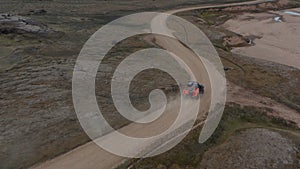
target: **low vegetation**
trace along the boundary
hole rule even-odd
[[[233,16],[243,11],[238,11],[234,8],[234,13],[212,10],[199,10],[184,12],[177,15],[189,20],[203,30],[213,43],[217,50],[226,69],[226,76],[229,81],[235,84],[243,87],[259,95],[271,98],[299,112],[300,112],[300,92],[299,85],[300,71],[290,67],[266,61],[250,58],[246,56],[237,55],[230,52],[231,47],[224,45],[223,37],[237,36],[241,36],[226,30],[218,26]],[[131,160],[118,167],[118,169],[124,169],[129,167],[142,169],[151,168],[162,169],[199,168],[201,162],[206,153],[213,148],[219,145],[226,143],[229,139],[245,130],[250,129],[262,128],[279,133],[297,146],[298,150],[300,143],[300,133],[299,128],[292,123],[282,119],[268,116],[266,112],[271,110],[254,107],[247,107],[231,103],[228,103],[225,110],[221,121],[217,129],[211,138],[205,144],[199,144],[198,139],[201,127],[194,130],[178,145],[170,151],[155,157],[144,159]],[[299,1],[291,1],[288,6],[282,8],[299,6]],[[296,164],[300,160],[299,151],[296,158]],[[292,166],[296,168],[300,166]]]
[[[171,168],[176,166],[178,168],[195,168],[198,166],[206,152],[210,149],[219,145],[226,142],[231,136],[236,135],[240,131],[253,128],[265,128],[276,131],[281,132],[287,137],[292,139],[292,141],[299,145],[299,131],[294,125],[286,123],[286,121],[279,119],[267,116],[263,109],[261,110],[254,107],[241,107],[235,104],[231,104],[226,107],[222,119],[217,129],[209,140],[203,144],[198,143],[199,134],[202,128],[200,127],[190,132],[188,135],[181,143],[171,150],[165,153],[152,158],[131,160],[122,165],[117,168],[120,169],[125,169],[129,166],[134,169],[161,168]]]

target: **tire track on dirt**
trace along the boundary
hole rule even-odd
[[[127,159],[109,153],[100,148],[93,142],[90,142],[58,157],[43,163],[39,165],[33,166],[32,169],[63,169],[67,168],[78,169],[101,169],[112,168],[116,167],[125,161]],[[156,43],[164,49],[171,51],[179,56],[183,57],[182,59],[191,64],[187,65],[194,65],[194,66],[190,68],[197,72],[206,72],[205,68],[202,64],[195,65],[194,64],[194,60],[190,58],[196,58],[193,52],[192,52],[181,44],[179,41],[175,40],[171,41],[167,41],[160,37],[156,37]],[[246,2],[221,5],[211,5],[192,7],[168,11],[167,13],[172,14],[185,11],[200,9],[218,8],[243,5],[249,5],[262,3],[266,2],[270,2],[270,0],[258,0],[256,1]],[[202,98],[200,114],[205,114],[210,106],[210,94],[207,94]],[[133,133],[145,132],[145,130],[140,131],[139,128],[133,127],[132,128],[131,124],[119,130],[132,130]],[[195,78],[207,86],[210,86],[208,76],[205,78],[199,76]],[[210,87],[208,87],[206,93],[210,93]],[[197,127],[201,125],[203,121],[196,125]],[[155,128],[159,129],[161,126],[155,126]],[[191,57],[184,57],[189,56]],[[188,58],[187,60],[184,59]]]

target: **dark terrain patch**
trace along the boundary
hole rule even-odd
[[[282,169],[280,168],[291,169],[298,168],[299,166],[297,156],[297,152],[299,152],[297,146],[288,139],[282,136],[280,133],[266,129],[260,128],[256,128],[252,129],[249,129],[242,131],[237,132],[234,136],[230,137],[227,142],[214,148],[206,152],[199,166],[199,168],[213,169],[224,168],[238,169],[239,168],[249,169],[254,168],[265,168]]]

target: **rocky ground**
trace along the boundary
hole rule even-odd
[[[218,128],[212,137],[205,144],[198,144],[198,138],[201,127],[193,131],[186,137],[184,141],[168,152],[153,158],[144,159],[133,161],[126,163],[119,167],[121,169],[129,167],[137,169],[155,168],[160,169],[193,169],[216,168],[241,168],[274,168],[278,169],[283,168],[299,168],[299,130],[279,119],[273,119],[265,115],[265,113],[254,107],[241,107],[236,104],[231,104],[226,107],[222,120]]]
[[[0,168],[7,169],[25,168],[36,163],[52,158],[77,146],[85,143],[89,140],[82,130],[78,122],[72,105],[71,84],[73,67],[80,49],[89,36],[102,25],[117,17],[137,11],[147,10],[166,9],[198,3],[198,1],[174,1],[170,3],[166,1],[123,1],[98,1],[94,0],[84,1],[30,1],[22,3],[2,0],[0,7],[0,89],[1,94],[0,99]],[[221,31],[214,27],[210,27],[205,31],[215,43],[215,45],[221,47],[228,71],[229,79],[236,84],[269,98],[275,99],[280,103],[299,111],[298,106],[300,106],[298,84],[299,71],[279,65],[260,62],[246,58],[242,59],[236,56],[230,55],[225,51],[232,47],[248,44],[247,39],[231,32]],[[99,70],[99,83],[106,85],[97,86],[97,96],[107,108],[106,117],[118,128],[128,123],[114,112],[109,105],[111,101],[103,89],[110,85],[101,81],[101,77],[110,75],[114,63]],[[298,142],[292,143],[285,137],[272,130],[255,129],[242,132],[245,137],[254,132],[258,139],[262,133],[267,134],[269,138],[279,137],[279,141],[270,145],[278,145],[281,141],[286,149],[299,144]],[[121,57],[125,55],[148,45],[142,38],[136,36],[130,48],[121,45],[120,50],[112,52],[116,56]],[[204,28],[208,28],[206,24],[215,24],[211,20],[223,22],[222,18],[216,19],[206,12],[195,15],[194,21]],[[185,158],[189,158],[190,154],[184,154],[183,160],[174,161],[159,166],[164,167],[178,167],[183,166]],[[132,99],[141,101],[138,105],[142,109],[150,105],[143,101],[147,99],[144,95],[140,96],[137,92]],[[197,165],[208,165],[204,163],[199,164],[200,156],[192,164]],[[295,149],[286,152],[294,159]],[[269,79],[259,83],[253,83],[263,78]],[[293,165],[288,158],[284,162]],[[155,81],[146,78],[144,82]],[[237,135],[233,137],[238,140],[241,136]],[[261,139],[263,144],[267,144],[265,139]],[[108,58],[107,62],[116,63]],[[201,147],[196,153],[201,154]],[[249,145],[254,144],[250,138]],[[277,85],[273,82],[282,81]],[[241,81],[241,76],[247,80]],[[135,43],[138,39],[142,43]],[[280,89],[278,85],[286,87]],[[142,90],[134,88],[136,92]],[[227,146],[234,144],[229,142]],[[193,150],[192,147],[186,150]],[[275,66],[277,71],[273,71]],[[256,74],[254,79],[252,74]],[[256,150],[255,146],[252,150]]]
[[[268,168],[278,169],[282,168],[289,169],[293,169],[299,167],[299,163],[297,158],[297,154],[299,151],[297,145],[288,138],[284,138],[287,136],[282,136],[279,132],[261,128],[255,128],[238,132],[223,144],[212,149],[206,152],[198,168],[214,169],[223,168],[253,168],[270,169]]]
[[[228,104],[225,110],[222,121],[213,137],[206,144],[200,145],[197,142],[199,129],[192,133],[179,145],[175,149],[157,157],[128,162],[118,168],[126,168],[125,165],[134,168],[180,169],[229,168],[299,168],[299,143],[300,139],[299,134],[299,91],[297,86],[299,85],[299,70],[288,66],[260,59],[254,59],[250,57],[234,54],[230,51],[236,47],[246,47],[256,46],[255,41],[249,41],[259,37],[253,36],[244,36],[234,32],[226,30],[222,26],[228,19],[237,17],[246,12],[253,12],[255,13],[267,11],[273,8],[278,9],[282,9],[282,4],[288,1],[282,1],[278,4],[262,4],[258,6],[248,6],[219,9],[201,10],[197,10],[180,13],[179,15],[191,21],[203,30],[209,37],[217,48],[225,67],[227,78],[230,82],[228,86]],[[296,4],[300,2],[294,2],[291,4]],[[291,5],[292,8],[297,6]]]
[[[51,158],[89,141],[88,137],[83,132],[77,120],[72,103],[71,84],[73,68],[78,54],[85,41],[98,29],[104,24],[120,16],[144,10],[164,10],[180,6],[204,3],[197,1],[150,1],[144,2],[138,1],[98,1],[94,0],[78,1],[9,1],[2,0],[0,7],[0,87],[1,94],[0,99],[0,134],[0,169],[23,168]],[[108,84],[102,85],[97,85],[97,96],[107,110],[106,116],[116,128],[128,123],[124,118],[120,119],[109,104],[111,100],[104,91]],[[145,46],[142,38],[137,38],[141,43],[133,43],[131,47],[125,46],[113,53],[120,56]],[[98,81],[110,71],[113,64],[104,66],[103,70],[99,70]],[[144,100],[137,94],[133,95],[133,100]],[[146,102],[141,108],[149,106],[148,102]]]

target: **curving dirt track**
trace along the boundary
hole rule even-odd
[[[53,168],[57,169],[62,168],[67,168],[80,169],[84,168],[88,169],[99,168],[113,168],[119,165],[125,159],[109,153],[106,151],[98,147],[94,142],[90,142],[68,153],[49,161],[37,166],[33,167],[35,169],[42,169]],[[164,37],[159,36],[155,38],[155,43],[160,46],[169,51],[175,54],[183,60],[186,64],[191,65],[192,72],[205,72],[201,74],[196,74],[196,80],[204,83],[206,87],[206,94],[201,99],[201,106],[198,117],[200,118],[204,116],[210,106],[210,89],[209,78],[206,72],[204,65],[198,60],[198,56],[195,56],[195,54],[185,47],[175,39],[167,39]],[[156,132],[168,127],[170,122],[171,122],[176,118],[177,114],[175,113],[179,108],[175,106],[170,110],[165,111],[163,116],[159,118],[159,120],[153,122],[148,125],[133,123],[118,130],[122,133],[126,133],[128,135],[138,137],[146,137],[144,136],[155,134]],[[113,139],[115,135],[109,134],[100,138],[112,143],[114,142],[117,143],[118,140]],[[189,104],[193,105],[193,100]],[[187,114],[189,111],[187,109]]]
[[[126,159],[109,153],[106,151],[100,148],[93,142],[90,142],[58,157],[41,164],[32,167],[32,169],[63,169],[67,168],[78,169],[102,169],[113,168],[117,166],[126,160]],[[176,40],[169,39],[167,40],[162,37],[155,37],[155,43],[165,49],[172,52],[181,58],[185,62],[189,65],[193,72],[205,72],[200,75],[196,77],[196,80],[202,82],[206,87],[206,93],[211,93],[210,89],[209,78],[206,72],[205,68],[191,50],[188,49]],[[131,124],[122,128],[123,133],[128,133],[141,136],[147,131],[147,133],[164,128],[163,123],[159,125],[153,123],[140,130],[140,124]],[[271,0],[257,0],[257,1],[238,3],[229,4],[221,5],[213,5],[193,7],[174,10],[167,12],[170,14],[197,9],[201,9],[233,6],[244,5],[257,4],[270,1]],[[199,118],[203,118],[200,116],[205,114],[210,106],[210,94],[205,94],[202,98],[200,114]],[[169,119],[175,116],[173,113],[166,113],[170,115],[165,116],[165,118]]]

